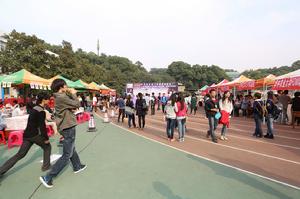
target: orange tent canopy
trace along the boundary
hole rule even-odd
[[[255,85],[256,88],[262,87],[266,85],[269,86],[269,85],[273,85],[275,82],[276,76],[275,76],[271,74],[263,78],[256,80]]]
[[[237,78],[230,82],[223,84],[224,86],[228,86],[233,87],[237,86],[241,83],[249,81],[252,81],[252,79],[245,77],[247,76],[242,75],[241,76]]]

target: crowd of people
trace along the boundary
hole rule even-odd
[[[205,115],[208,120],[208,125],[207,138],[211,137],[212,141],[217,143],[218,139],[215,132],[219,124],[221,127],[221,134],[219,139],[224,141],[229,139],[226,135],[229,125],[231,117],[240,117],[241,115],[245,117],[253,118],[255,122],[255,126],[253,136],[260,138],[262,137],[270,139],[274,139],[274,122],[285,124],[292,118],[288,118],[288,105],[291,104],[292,111],[300,111],[299,92],[295,92],[293,99],[288,96],[288,91],[279,91],[275,94],[272,90],[267,93],[267,98],[263,100],[260,92],[244,95],[238,95],[234,100],[231,91],[225,91],[222,95],[213,89],[204,97],[203,102],[194,93],[190,96],[179,93],[169,94],[158,94],[158,96],[147,94],[138,93],[136,97],[130,94],[126,96],[121,96],[117,97],[115,103],[118,113],[118,122],[124,122],[124,118],[128,117],[128,128],[134,127],[143,130],[146,123],[146,114],[155,115],[155,112],[161,110],[164,115],[166,123],[166,131],[167,137],[170,141],[174,141],[174,130],[178,128],[178,141],[183,142],[186,129],[186,120],[189,113],[195,115],[199,107],[204,105]],[[262,123],[266,120],[267,128],[265,135],[262,130]],[[136,114],[138,117],[138,127],[135,122]],[[296,118],[298,126],[300,122],[300,118]]]
[[[171,142],[175,141],[175,130],[177,127],[178,133],[178,142],[184,142],[188,113],[195,115],[199,107],[204,105],[205,115],[208,121],[207,138],[211,138],[212,142],[216,143],[220,140],[224,141],[228,140],[227,132],[232,115],[238,117],[241,109],[243,117],[254,117],[255,125],[253,136],[259,138],[264,137],[270,139],[274,139],[274,128],[273,124],[274,120],[284,123],[288,122],[287,112],[287,108],[290,102],[292,111],[300,111],[300,92],[295,92],[292,100],[288,95],[288,91],[279,92],[275,95],[271,90],[267,94],[267,99],[262,100],[262,94],[258,92],[244,96],[240,95],[234,100],[230,91],[225,91],[221,96],[216,90],[211,89],[201,102],[194,93],[192,96],[184,95],[181,93],[164,94],[158,96],[139,93],[135,96],[131,94],[124,96],[120,96],[116,98],[112,96],[102,96],[94,94],[92,100],[89,102],[84,94],[76,94],[76,90],[67,88],[66,82],[61,79],[55,79],[51,86],[55,100],[55,109],[51,109],[49,103],[54,103],[49,94],[42,92],[32,98],[26,105],[20,104],[15,101],[11,104],[2,107],[0,114],[0,130],[7,128],[3,122],[3,110],[10,110],[11,116],[14,117],[24,114],[29,114],[27,125],[23,137],[23,142],[18,152],[0,167],[0,178],[20,160],[25,157],[33,144],[40,146],[44,152],[43,159],[42,171],[49,171],[46,175],[40,177],[40,180],[45,187],[49,188],[53,187],[53,179],[71,162],[75,174],[82,171],[88,166],[81,163],[75,147],[76,127],[77,123],[76,119],[75,112],[81,107],[89,111],[99,111],[107,112],[111,106],[114,110],[118,110],[118,122],[123,122],[126,116],[128,119],[128,127],[143,130],[146,125],[146,117],[148,113],[155,115],[156,111],[162,111],[166,125],[166,137]],[[60,133],[63,139],[63,154],[53,166],[50,162],[51,146],[45,125],[51,125],[55,132]],[[266,118],[267,126],[267,132],[264,134],[262,130],[262,122]],[[219,124],[221,125],[221,134],[219,138],[216,133]],[[136,124],[136,115],[138,119],[138,127]],[[297,118],[297,123],[300,124],[300,118]]]

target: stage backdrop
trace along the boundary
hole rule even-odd
[[[135,95],[136,95],[139,93],[145,94],[146,93],[150,94],[155,93],[156,97],[160,92],[162,96],[163,92],[164,93],[167,95],[171,93],[178,92],[178,83],[132,83],[134,84],[131,83],[127,84],[126,91],[127,93],[131,93]]]

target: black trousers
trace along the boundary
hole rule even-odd
[[[162,111],[164,114],[165,110],[165,104],[163,102],[162,107]]]
[[[48,144],[43,143],[47,140],[45,138],[39,135],[36,136],[31,138],[25,138],[24,137],[23,142],[18,152],[12,157],[3,164],[0,168],[0,175],[5,173],[11,168],[20,160],[25,157],[28,152],[33,144],[37,144],[38,145],[42,148],[44,152],[43,157],[43,168],[48,168],[50,165],[51,146],[52,145]]]
[[[138,115],[138,118],[139,128],[144,128],[145,126],[145,115]]]
[[[155,115],[155,103],[151,103],[151,115]]]
[[[120,118],[122,115],[122,123],[124,121],[125,113],[125,109],[119,109],[118,120],[118,122],[120,122]]]

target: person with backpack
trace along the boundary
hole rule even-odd
[[[170,98],[167,103],[165,109],[165,116],[167,123],[166,131],[167,133],[168,140],[172,142],[175,140],[174,137],[174,132],[176,120],[176,114],[175,109],[176,97],[175,95],[171,95]]]
[[[165,107],[167,103],[167,96],[166,98],[165,94],[164,92],[162,97],[161,98],[162,110],[163,114],[165,111]]]
[[[3,164],[0,168],[0,178],[20,160],[24,158],[34,143],[39,146],[43,149],[43,165],[40,170],[45,171],[50,169],[51,165],[50,161],[51,149],[51,145],[47,133],[45,121],[46,118],[45,107],[49,102],[50,96],[46,93],[43,92],[38,94],[36,104],[30,112],[26,128],[24,131],[22,144],[18,152],[12,157]]]
[[[138,93],[138,99],[136,100],[135,107],[136,109],[136,113],[138,116],[139,129],[142,130],[144,129],[145,125],[145,117],[147,110],[147,105],[145,99],[143,99],[143,95],[142,93]]]
[[[184,141],[184,137],[186,129],[185,125],[186,125],[187,107],[184,97],[181,95],[179,95],[175,104],[175,109],[177,122],[178,126],[179,138],[179,142],[183,142]]]
[[[216,91],[215,89],[211,89],[209,93],[210,93],[210,97],[205,101],[205,108],[206,116],[208,119],[209,125],[209,129],[207,132],[207,138],[209,138],[211,136],[213,142],[217,143],[218,141],[215,134],[215,131],[217,127],[218,123],[218,119],[215,117],[216,115],[219,111],[219,104],[217,99],[216,98]]]
[[[267,95],[268,95],[268,98],[266,102],[266,108],[267,114],[266,112],[267,128],[267,134],[263,136],[265,137],[263,138],[274,139],[273,128],[273,123],[276,112],[276,107],[274,103],[274,95],[272,91],[269,91]]]
[[[197,107],[197,98],[195,93],[194,92],[191,98],[191,106],[190,113],[191,115],[194,110],[194,115],[196,115]]]
[[[292,114],[293,116],[294,112],[299,112],[300,110],[300,92],[295,92],[294,94],[294,98],[292,100],[292,104],[291,108]],[[297,122],[298,127],[300,123],[300,119],[299,117],[295,117],[297,118],[294,118],[294,122],[297,121]],[[292,124],[293,126],[293,123]]]
[[[261,138],[263,134],[262,129],[262,123],[265,112],[264,110],[264,106],[263,102],[261,98],[261,94],[257,92],[257,93],[254,94],[254,98],[255,100],[253,104],[253,110],[255,125],[255,133],[254,131],[253,136],[256,136],[257,138]]]

